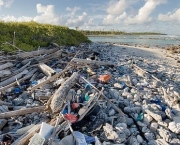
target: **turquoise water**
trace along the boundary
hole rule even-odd
[[[109,42],[121,44],[138,45],[143,45],[141,46],[147,45],[151,47],[167,47],[169,45],[180,45],[180,34],[179,36],[175,35],[117,35],[113,36],[92,36],[88,37],[91,41],[96,42]]]

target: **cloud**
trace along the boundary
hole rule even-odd
[[[127,16],[126,10],[130,7],[130,6],[140,0],[117,0],[119,1],[115,0],[111,0],[108,5],[107,10],[106,10],[108,14],[107,15],[103,20],[103,24],[106,25],[107,25],[115,23],[117,24],[122,22],[124,18],[125,19]]]
[[[169,12],[166,14],[159,14],[158,16],[158,20],[163,21],[179,21],[180,23],[180,8],[175,11],[173,12],[175,13]]]
[[[153,11],[158,5],[163,4],[167,2],[167,0],[146,0],[146,2],[143,7],[140,8],[137,15],[133,17],[129,17],[125,22],[128,24],[140,24],[152,21],[152,17],[150,17],[150,15]]]
[[[123,19],[125,19],[127,15],[126,12],[124,12],[120,15],[116,16],[116,15],[109,14],[105,17],[107,18],[104,18],[103,23],[106,24],[112,24],[116,23],[116,24],[120,23]]]
[[[5,7],[9,8],[12,4],[14,1],[15,0],[5,0],[4,5]]]
[[[36,5],[37,15],[33,17],[22,16],[20,17],[16,17],[12,15],[8,15],[1,17],[1,20],[6,21],[16,21],[20,22],[23,21],[27,22],[32,20],[41,23],[45,23],[59,25],[60,23],[60,25],[72,27],[77,26],[93,26],[95,25],[92,18],[89,18],[89,17],[86,12],[84,12],[80,15],[75,15],[76,11],[81,9],[78,7],[71,8],[67,7],[66,10],[71,12],[64,15],[57,15],[54,10],[54,5],[50,5],[44,6],[40,4],[38,4]]]
[[[35,16],[33,19],[33,20],[41,23],[45,23],[58,24],[59,22],[59,16],[55,14],[54,9],[54,5],[52,5],[42,6],[41,4],[37,4],[36,6],[37,12],[39,15]]]
[[[21,22],[22,21],[27,22],[32,20],[32,18],[31,17],[27,17],[23,16],[17,18],[13,16],[8,15],[4,17],[3,16],[2,20],[7,22],[8,21],[16,21]]]
[[[80,26],[84,24],[86,22],[87,18],[87,13],[85,12],[83,12],[82,15],[75,17],[74,17],[67,19],[66,25],[71,27],[74,26]]]
[[[2,5],[3,7],[4,3],[2,0],[1,0],[0,1],[0,9]]]
[[[122,0],[116,1],[118,0],[112,0],[111,2],[110,0],[109,7],[107,9],[107,13],[113,15],[118,15],[122,13],[123,11],[124,13],[124,11],[128,6],[128,2],[126,0]]]
[[[75,7],[73,8],[67,7],[66,10],[71,12],[71,15],[73,15],[77,12],[76,11],[80,10],[80,7]]]
[[[93,18],[90,18],[89,21],[85,22],[84,25],[87,26],[96,26],[94,23]]]
[[[14,1],[15,0],[0,0],[0,7],[3,6],[7,8],[9,8],[12,4]]]
[[[28,22],[26,21],[31,21],[31,20],[42,23],[58,24],[61,22],[62,18],[62,16],[59,16],[55,14],[54,10],[54,6],[52,5],[42,6],[44,5],[38,4],[36,6],[37,13],[38,15],[34,17],[29,17],[25,16],[17,17],[8,15],[1,18],[2,20],[7,21],[17,21],[19,22],[24,21]]]

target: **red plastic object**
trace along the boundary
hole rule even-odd
[[[105,75],[101,75],[98,79],[99,81],[105,83],[109,81],[111,77],[111,75],[107,74]]]
[[[74,110],[78,108],[79,106],[79,104],[77,103],[73,103],[72,106],[73,111]]]
[[[75,123],[78,119],[75,115],[69,114],[65,114],[64,117],[69,121],[72,123]]]

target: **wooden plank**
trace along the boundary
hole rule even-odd
[[[1,113],[0,114],[0,119],[10,118],[10,117],[22,115],[29,114],[35,112],[39,112],[37,113],[42,112],[43,112],[45,108],[45,106],[41,106],[39,107],[29,108],[23,109],[12,111]]]

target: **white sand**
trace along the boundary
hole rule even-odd
[[[126,53],[128,55],[132,56],[136,56],[144,58],[147,58],[156,59],[164,62],[168,64],[166,65],[171,65],[176,66],[178,65],[177,60],[173,59],[175,58],[165,57],[167,56],[166,51],[166,50],[159,48],[147,48],[137,47],[129,46],[114,44],[114,46],[113,50],[117,51],[118,52]],[[125,48],[127,49],[124,49]]]

